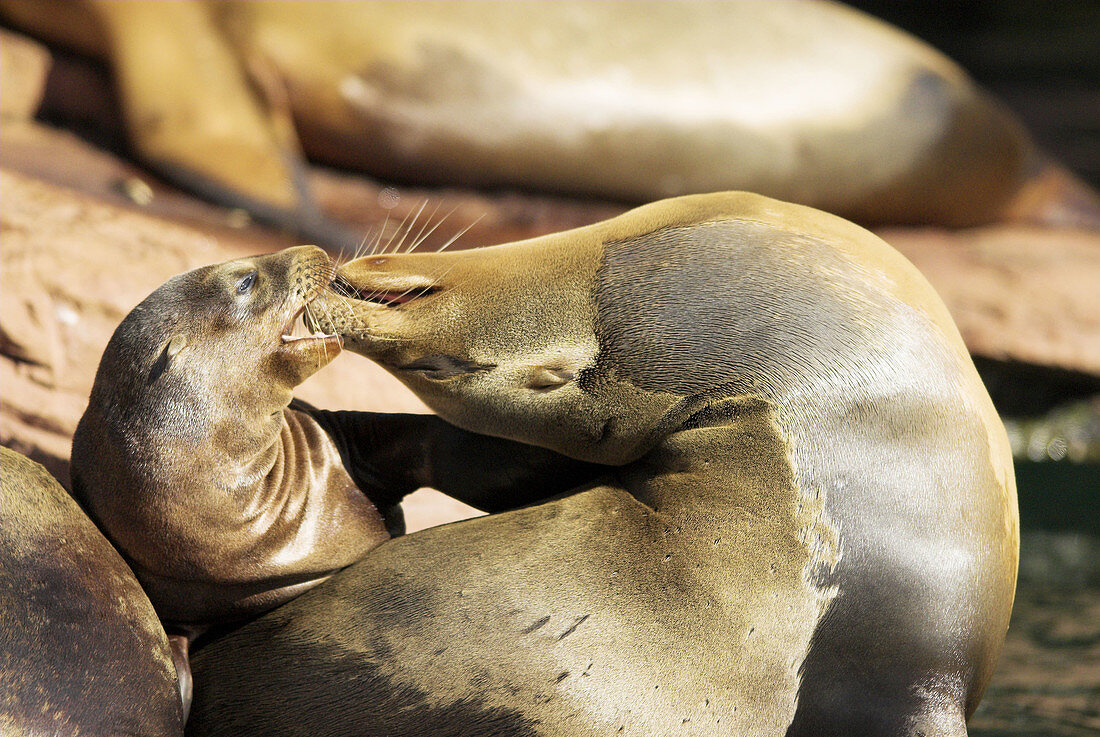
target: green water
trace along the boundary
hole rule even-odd
[[[1100,465],[1020,463],[1017,472],[1020,494],[1022,532],[1020,573],[1013,616],[1002,657],[988,691],[970,725],[971,737],[1095,737],[1100,734]]]

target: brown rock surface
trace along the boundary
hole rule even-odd
[[[320,206],[329,217],[359,230],[368,245],[374,242],[381,228],[384,243],[397,238],[416,220],[406,246],[419,235],[424,239],[418,250],[437,250],[461,234],[448,248],[466,248],[518,240],[577,227],[610,218],[626,210],[626,206],[542,195],[479,192],[454,188],[431,189],[393,186],[365,177],[314,167],[309,172],[309,181]],[[235,240],[245,239],[274,248],[298,244],[294,237],[252,224],[245,213],[200,200],[160,180],[142,168],[90,144],[70,132],[37,123],[0,123],[0,167],[79,191],[118,206],[223,233]]]
[[[933,229],[891,229],[878,232],[922,271],[945,301],[972,355],[1100,375],[1100,231],[1045,228],[1017,225],[1001,225],[963,231],[945,231]]]

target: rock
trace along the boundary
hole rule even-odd
[[[389,185],[369,178],[312,166],[307,175],[320,205],[329,217],[357,228],[365,248],[373,244],[382,229],[382,244],[395,243],[412,224],[413,228],[403,247],[422,235],[418,250],[433,251],[445,246],[456,249],[520,240],[585,225],[615,216],[628,209],[625,205],[510,192],[481,192],[456,188],[436,189]],[[208,203],[158,179],[136,165],[92,145],[68,131],[41,124],[0,125],[0,166],[44,181],[77,190],[117,206],[197,226],[216,235],[256,244],[257,251],[278,249],[303,242],[289,234],[257,226],[243,211]],[[139,203],[131,194],[133,182],[152,195]]]
[[[878,233],[916,265],[944,299],[972,355],[1024,363],[1100,376],[1100,255],[1100,230],[1062,229],[1001,225],[962,231],[946,231],[931,229],[888,229]]]
[[[967,726],[974,737],[1033,737],[1039,735],[1066,737],[1086,737],[1100,733],[1100,616],[1100,539],[1094,535],[1045,529],[1023,530],[1021,537],[1021,558],[1016,598],[1007,637],[995,674],[981,704]]]

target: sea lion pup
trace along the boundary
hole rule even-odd
[[[374,734],[513,734],[962,735],[996,662],[1009,620],[1018,554],[1018,521],[1013,473],[1005,433],[944,305],[910,263],[872,234],[832,215],[750,194],[724,193],[661,201],[600,224],[528,241],[457,253],[365,257],[342,268],[335,284],[358,301],[318,324],[343,335],[346,347],[380,361],[448,422],[617,467],[609,480],[547,503],[391,540],[325,584],[200,652],[194,734]]]
[[[122,735],[165,737],[183,734],[183,722],[171,650],[153,608],[126,564],[58,482],[42,466],[5,447],[0,447],[0,692],[0,732],[6,735]]]
[[[296,335],[295,324],[329,284],[335,267],[321,248],[304,247],[205,267],[171,278],[142,302],[120,323],[103,354],[87,408],[73,437],[72,470],[74,494],[130,564],[169,631],[192,637],[212,626],[239,621],[283,603],[359,559],[389,536],[379,507],[395,531],[402,527],[397,505],[403,495],[428,483],[492,512],[500,495],[496,488],[533,475],[524,488],[552,494],[592,475],[592,465],[561,458],[548,451],[464,432],[434,417],[323,411],[292,401],[292,389],[339,354],[342,340],[336,335]],[[510,477],[491,468],[498,460],[512,470]],[[552,464],[557,475],[547,478],[543,466]]]

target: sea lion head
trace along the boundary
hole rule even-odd
[[[670,394],[636,391],[617,378],[611,368],[601,364],[595,301],[597,273],[601,260],[600,234],[589,228],[530,241],[452,253],[367,256],[342,266],[333,283],[334,291],[321,299],[326,312],[314,311],[318,327],[340,333],[346,348],[377,361],[411,389],[442,418],[464,429],[545,447],[576,459],[600,463],[623,463],[640,456],[654,440],[668,410],[679,398]]]
[[[452,253],[367,256],[343,265],[332,284],[344,299],[325,298],[329,305],[320,327],[342,334],[346,348],[373,359],[392,372],[447,421],[466,429],[545,447],[575,458],[610,465],[635,461],[671,433],[702,421],[701,410],[719,400],[792,405],[791,421],[811,421],[818,384],[843,385],[846,401],[889,394],[901,378],[928,374],[901,348],[913,342],[926,346],[949,385],[969,362],[942,303],[908,263],[867,231],[826,213],[747,193],[728,192],[676,198],[647,205],[602,223],[517,243]]]
[[[266,416],[290,403],[292,389],[334,358],[342,350],[338,336],[294,336],[296,323],[332,277],[333,265],[322,249],[306,246],[260,257],[246,258],[199,268],[169,279],[132,310],[115,331],[103,355],[88,409],[101,412],[105,419],[139,417],[142,427],[157,423],[161,432],[191,434],[219,417],[210,404],[221,404],[225,411],[252,417],[261,408]],[[148,408],[149,412],[134,412],[134,406]]]

